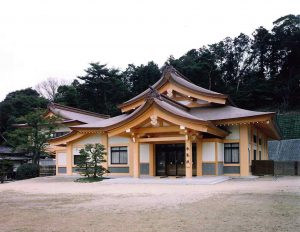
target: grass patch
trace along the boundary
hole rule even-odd
[[[110,179],[106,177],[95,177],[97,178],[89,177],[81,177],[83,178],[76,179],[75,182],[84,183],[90,183],[103,181],[105,179]]]

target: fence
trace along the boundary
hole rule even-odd
[[[263,160],[253,160],[252,163],[251,170],[253,175],[259,175],[257,176],[264,175],[299,175],[300,177],[300,161],[283,161]]]
[[[54,165],[43,165],[45,166],[40,166],[40,174],[41,178],[43,176],[52,176],[56,175],[56,166]]]

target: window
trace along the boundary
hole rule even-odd
[[[256,143],[257,143],[257,136],[255,135],[253,135],[253,142]]]
[[[253,160],[257,160],[257,151],[255,149],[253,152]]]
[[[128,162],[128,154],[126,145],[121,147],[111,147],[111,164],[127,164]]]
[[[78,165],[80,162],[80,155],[74,155],[74,165]]]
[[[224,146],[224,163],[239,163],[239,143],[225,143]]]
[[[263,139],[259,138],[259,145],[262,145],[262,140]]]
[[[259,151],[259,160],[262,160],[262,153],[263,152]]]

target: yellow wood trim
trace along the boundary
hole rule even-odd
[[[168,122],[179,126],[183,126],[187,128],[187,129],[191,129],[196,131],[207,132],[221,137],[225,136],[224,132],[217,128],[211,128],[206,125],[203,125],[184,118],[177,116],[179,117],[172,115],[172,116],[159,107],[152,107],[135,119],[117,128],[110,131],[109,131],[108,135],[109,137],[123,133],[128,129],[130,129],[140,125],[148,120],[149,120],[150,116],[155,115],[159,118],[164,120]]]
[[[215,175],[218,175],[218,144],[219,143],[215,142]]]
[[[129,146],[130,143],[112,143],[114,144],[110,144],[108,145],[109,149],[111,147],[126,146]]]
[[[173,141],[184,141],[185,139],[185,137],[183,136],[179,136],[175,137],[164,137],[148,138],[142,138],[138,139],[138,142],[142,143],[153,142],[158,142]]]
[[[244,124],[253,124],[257,122],[266,122],[271,120],[272,119],[272,115],[271,114],[269,115],[264,115],[260,116],[248,117],[241,118],[231,119],[215,120],[214,123],[217,125],[227,125]]]
[[[73,158],[72,145],[68,143],[67,144],[67,154],[66,152],[67,160],[67,175],[72,175],[73,171],[72,172]]]
[[[224,140],[216,138],[203,138],[202,141],[205,142],[216,142],[223,143]]]
[[[133,176],[134,158],[134,154],[133,156],[134,150],[133,143],[131,140],[129,143],[129,172],[130,176]]]
[[[240,166],[240,164],[226,164],[228,163],[225,164],[224,162],[223,166]]]
[[[213,97],[206,96],[198,94],[195,93],[179,87],[179,86],[176,85],[172,83],[171,84],[169,88],[170,88],[176,91],[177,92],[187,96],[190,96],[197,99],[215,103],[224,104],[226,103],[226,99]]]
[[[129,167],[129,164],[121,165],[123,164],[109,164],[108,167]]]
[[[223,140],[223,143],[239,143],[240,142],[239,138],[238,140]]]
[[[240,128],[240,168],[240,175],[243,176],[249,176],[249,165],[248,148],[249,141],[248,140],[248,125],[241,125]]]
[[[222,174],[225,176],[242,176],[239,174]]]
[[[197,176],[202,176],[202,139],[198,138],[197,137],[197,141],[196,144],[197,142],[196,148],[197,146]]]
[[[149,144],[149,175],[151,176],[155,176],[155,161],[154,146],[156,145],[152,144]]]
[[[132,110],[136,109],[138,107],[144,103],[145,101],[145,99],[141,99],[141,100],[136,101],[138,102],[134,102],[129,105],[122,107],[121,110],[122,113]]]
[[[254,134],[254,130],[253,126],[250,125],[250,139],[251,143],[250,141],[251,146],[250,153],[250,164],[251,166],[252,162],[254,155],[254,142],[253,138]]]
[[[179,132],[180,130],[179,126],[168,126],[164,127],[144,127],[136,129],[132,129],[132,133],[142,134],[159,133],[164,133],[175,132]]]
[[[84,136],[88,136],[86,134],[78,133],[77,133],[73,135],[67,138],[66,138],[59,140],[53,141],[53,143],[50,139],[49,144],[52,146],[56,146],[61,144],[72,143],[73,143],[80,139],[86,137]]]
[[[139,149],[140,150],[139,142],[135,142],[134,144],[133,142],[133,155],[134,159],[133,166],[134,164],[133,170],[134,168],[133,173],[135,178],[139,178],[140,176],[140,156],[139,151],[140,153]]]

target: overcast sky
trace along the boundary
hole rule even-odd
[[[0,101],[4,99],[5,95],[12,91],[32,86],[49,77],[71,80],[77,76],[82,75],[90,62],[99,62],[123,69],[130,63],[138,65],[153,60],[161,66],[171,54],[177,58],[192,48],[196,48],[219,41],[228,36],[236,36],[241,32],[250,34],[261,25],[270,29],[274,20],[287,14],[300,14],[300,0],[194,0],[171,1],[161,0],[118,0],[80,0],[49,0],[0,0]]]

